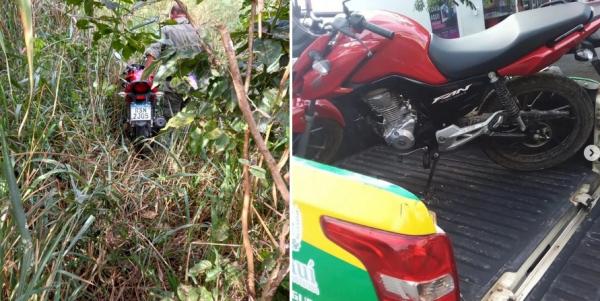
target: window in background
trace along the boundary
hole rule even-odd
[[[439,5],[431,6],[429,10],[431,23],[432,32],[440,37],[447,38],[455,38],[459,37],[459,32],[457,20],[457,15],[456,8],[452,0],[445,0],[443,1],[439,1]]]

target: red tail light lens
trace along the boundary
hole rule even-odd
[[[457,273],[450,241],[446,235],[442,233],[424,236],[408,236],[379,230],[350,223],[327,217],[321,217],[321,225],[325,234],[329,239],[355,256],[364,264],[374,284],[378,295],[381,300],[419,300],[458,301],[460,298]]]
[[[131,88],[134,93],[139,94],[145,94],[151,91],[151,87],[149,83],[145,81],[140,81],[136,82],[133,82]]]

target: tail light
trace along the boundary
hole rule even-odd
[[[131,89],[134,93],[139,94],[145,94],[151,91],[151,86],[148,82],[144,81],[139,81],[131,83]]]
[[[381,300],[392,301],[402,300],[437,301],[460,301],[457,273],[450,241],[446,235],[442,233],[423,236],[411,236],[398,234],[375,229],[346,222],[323,216],[320,221],[325,234],[329,239],[355,256],[364,264],[373,282],[378,295]]]

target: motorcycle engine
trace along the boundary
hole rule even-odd
[[[371,109],[383,119],[382,124],[382,135],[386,142],[396,148],[402,150],[407,150],[413,147],[415,143],[414,131],[417,118],[412,109],[410,102],[401,95],[393,92],[387,89],[376,89],[364,95],[363,100],[369,105]]]

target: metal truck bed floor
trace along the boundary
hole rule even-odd
[[[591,172],[591,167],[576,159],[563,166],[549,170],[523,173],[507,170],[491,162],[479,149],[473,148],[441,156],[434,179],[434,192],[431,198],[425,201],[429,209],[436,212],[439,225],[447,232],[452,241],[459,273],[461,290],[465,301],[480,300],[504,272],[517,270],[553,226],[570,207],[569,198]],[[401,186],[420,196],[425,187],[429,170],[422,169],[422,154],[417,154],[403,158],[397,155],[398,151],[387,146],[375,146],[338,162],[339,167],[382,179]]]
[[[568,300],[595,301],[600,300],[600,206],[595,206],[592,212],[581,225],[540,281],[529,295],[526,300]]]

